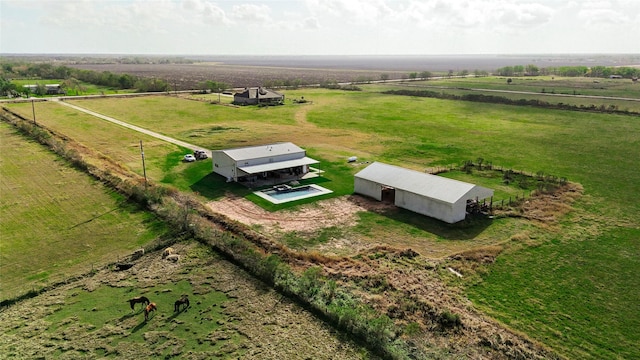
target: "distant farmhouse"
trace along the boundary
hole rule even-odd
[[[309,165],[320,162],[306,156],[306,151],[290,142],[212,151],[213,172],[223,176],[229,181],[259,183],[268,181],[273,184],[285,182],[305,177],[310,171]]]
[[[260,87],[253,87],[251,88],[245,88],[244,92],[234,94],[234,104],[243,105],[280,105],[284,103],[284,95],[277,92]]]
[[[46,84],[44,85],[45,89],[45,94],[48,95],[52,95],[63,94],[64,92],[62,89],[60,84]],[[28,89],[30,93],[36,93],[39,85],[35,84],[31,84],[22,86],[26,89]]]
[[[389,201],[402,208],[450,223],[455,223],[465,219],[467,210],[467,203],[493,197],[493,190],[468,183],[416,171],[382,163],[375,162],[356,174],[354,181],[354,192],[371,197],[379,201]]]

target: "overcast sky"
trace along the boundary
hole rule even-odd
[[[510,54],[640,53],[640,0],[305,0],[269,0],[260,1],[238,0],[0,0],[0,53],[175,54],[242,55],[386,55]]]

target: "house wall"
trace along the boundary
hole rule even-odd
[[[380,184],[367,180],[356,177],[354,179],[354,192],[363,195],[373,198],[379,201],[383,200],[382,199],[382,187]]]
[[[448,223],[454,223],[464,219],[466,214],[466,209],[464,206],[461,212],[459,206],[438,201],[403,190],[396,189],[395,196],[395,205],[408,210],[444,221]]]
[[[213,171],[218,174],[223,176],[229,180],[237,180],[236,167],[236,162],[228,156],[222,151],[213,151],[212,154]]]
[[[249,98],[238,96],[236,97],[234,97],[234,103],[239,104],[254,105],[258,103],[258,99],[254,98]]]

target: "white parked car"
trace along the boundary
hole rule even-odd
[[[195,156],[191,154],[188,154],[184,156],[184,161],[187,162],[192,162],[196,161],[196,160]]]

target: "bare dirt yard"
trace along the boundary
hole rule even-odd
[[[334,226],[354,226],[357,220],[356,213],[363,211],[372,211],[394,208],[393,204],[384,203],[371,200],[355,195],[341,197],[320,201],[300,207],[295,210],[284,210],[274,213],[267,211],[255,204],[243,198],[229,194],[224,198],[207,204],[214,211],[251,226],[257,225],[268,232],[288,231],[313,232],[323,228]]]
[[[374,211],[378,212],[386,210],[392,211],[396,207],[391,204],[371,200],[357,195],[345,196],[319,201],[299,207],[294,210],[283,210],[276,212],[269,212],[248,200],[228,193],[225,198],[207,203],[209,208],[230,218],[250,226],[270,236],[276,236],[289,232],[294,232],[303,236],[311,236],[324,228],[335,227],[345,229],[357,225],[357,212]],[[353,238],[345,239],[335,239],[321,246],[320,251],[332,253],[342,253],[344,249],[349,253],[353,254],[372,246],[372,242],[363,242]]]

